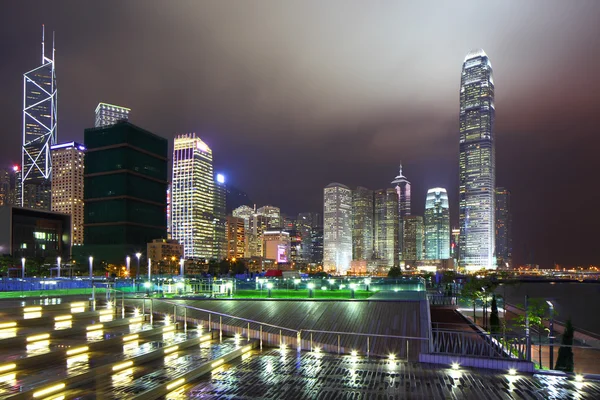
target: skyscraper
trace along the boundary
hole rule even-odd
[[[21,206],[21,198],[20,198],[22,190],[21,179],[21,171],[18,165],[14,165],[13,167],[6,169],[0,169],[0,206]]]
[[[120,121],[128,121],[129,117],[130,109],[125,107],[104,103],[100,102],[95,111],[95,127],[98,127],[112,125]]]
[[[391,183],[395,186],[398,198],[398,244],[398,255],[399,259],[405,258],[402,253],[403,253],[402,244],[404,240],[403,235],[403,218],[406,216],[411,215],[411,184],[403,174],[402,164],[400,164],[399,173]]]
[[[51,176],[52,170],[51,147],[57,140],[57,89],[54,57],[55,53],[53,42],[52,58],[46,57],[45,48],[44,27],[42,37],[42,50],[41,65],[24,74],[23,115],[22,170],[22,192],[21,199],[23,207],[44,210],[51,210]]]
[[[226,194],[227,192],[225,178],[223,174],[216,174],[214,185],[215,190],[214,192],[215,196],[214,203],[214,217],[213,221],[214,225],[214,248],[213,259],[221,260],[227,257],[226,232],[225,233],[226,217]]]
[[[266,217],[268,222],[267,223],[269,229],[280,229],[282,226],[281,213],[279,208],[270,205],[266,205],[259,208],[258,207],[257,214]]]
[[[244,219],[232,216],[226,216],[226,227],[227,249],[227,257],[231,259],[236,258],[240,259],[244,257],[245,245],[245,228]]]
[[[376,258],[381,259],[386,261],[388,267],[398,266],[399,262],[399,237],[398,232],[399,228],[398,221],[398,197],[396,189],[389,188],[375,191],[374,200],[374,251]]]
[[[403,217],[403,233],[404,231],[403,240],[403,260],[408,264],[414,266],[414,262],[423,259],[423,243],[424,241],[423,216],[411,215]]]
[[[450,219],[448,199],[446,190],[442,188],[434,188],[428,190],[426,199],[424,219],[425,253],[425,259],[446,259],[450,258]]]
[[[508,265],[511,266],[512,258],[512,223],[511,200],[511,192],[503,187],[498,187],[495,192],[496,198],[495,208],[496,212],[496,236],[495,240],[496,246],[496,253],[498,264],[504,267]]]
[[[373,257],[373,219],[374,209],[373,200],[374,198],[373,191],[363,187],[358,187],[352,192],[353,200],[352,204],[353,226],[352,240],[353,244],[353,260],[371,260]]]
[[[298,256],[298,263],[310,263],[312,259],[313,246],[312,235],[312,231],[318,224],[314,222],[317,218],[314,213],[308,212],[298,214],[295,225],[297,231],[301,239],[301,247]]]
[[[482,49],[471,51],[465,58],[462,69],[460,91],[459,142],[459,222],[460,226],[459,265],[471,270],[486,268],[495,268],[496,262],[494,255],[495,247],[495,224],[494,211],[495,175],[494,128],[495,109],[494,100],[494,85],[492,69],[489,59]]]
[[[79,143],[73,142],[68,143],[58,144],[51,147],[52,163],[53,167],[52,172],[52,203],[52,211],[68,214],[71,216],[71,238],[73,246],[78,246],[83,244],[84,234],[83,230],[84,216],[84,164],[85,146]]]
[[[332,183],[324,188],[324,203],[323,250],[323,267],[325,271],[334,271],[338,274],[345,275],[350,266],[352,255],[352,192],[348,187],[339,183]]]
[[[208,260],[214,257],[214,226],[215,192],[212,151],[195,133],[178,135],[174,140],[174,145],[171,196],[171,237],[184,245],[184,255],[186,259]]]

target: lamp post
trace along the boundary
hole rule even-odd
[[[184,260],[182,257],[179,262],[180,266],[180,275],[183,279],[184,277]]]
[[[295,290],[298,290],[298,286],[301,281],[300,279],[294,279]]]
[[[487,309],[487,297],[485,287],[483,287],[481,288],[484,294],[483,299],[482,305],[483,307],[483,326],[487,331],[487,317],[486,313]]]
[[[335,280],[333,279],[329,279],[329,281],[328,281],[330,285],[330,290],[333,290],[334,288]]]
[[[89,256],[89,276],[91,280],[93,277],[93,256]]]
[[[57,257],[57,277],[61,278],[60,277],[61,261],[61,257],[59,257],[61,256]]]
[[[365,278],[364,281],[367,293],[369,290],[369,286],[371,282],[371,279],[369,278]]]
[[[126,259],[126,267],[127,277],[130,277],[130,263],[131,259],[130,256],[127,256]]]
[[[152,259],[148,258],[148,280],[150,283],[151,279],[151,260]]]
[[[552,302],[548,301],[547,302],[550,311],[549,332],[549,353],[550,351],[549,357],[550,369],[554,369],[553,357],[554,331],[553,322],[554,324],[554,307]]]
[[[26,260],[24,256],[21,260],[22,266],[22,278],[25,278],[25,266]]]
[[[136,275],[136,279],[139,279],[140,260],[140,258],[142,254],[139,252],[138,251],[135,255],[137,259],[137,266]]]
[[[353,283],[349,285],[351,292],[351,299],[354,299],[355,297],[355,290],[357,285],[354,283]]]
[[[315,286],[314,283],[311,282],[307,284],[307,287],[309,291],[309,298],[313,298],[313,290]]]

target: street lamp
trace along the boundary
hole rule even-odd
[[[180,266],[180,275],[183,279],[184,275],[184,260],[182,257],[179,262]]]
[[[369,290],[369,286],[371,282],[371,279],[369,278],[365,278],[364,281],[366,288],[367,293]]]
[[[354,283],[353,283],[349,285],[351,292],[351,298],[354,299],[355,297],[355,292],[357,285]]]
[[[130,256],[127,256],[126,259],[126,265],[127,277],[130,277],[130,263],[131,259]]]
[[[554,307],[552,302],[548,301],[547,302],[550,311],[549,332],[549,345],[550,359],[549,357],[550,365],[550,369],[554,369],[553,364],[554,366],[553,359],[553,355],[554,333],[554,329],[553,325],[554,321]]]
[[[273,283],[269,282],[270,283],[267,283],[268,294],[268,298],[271,298],[271,290],[273,287]]]
[[[313,290],[315,286],[313,282],[307,284],[307,287],[309,291],[309,298],[312,298],[313,296]]]
[[[61,259],[60,255],[58,258],[57,256],[57,277],[61,278],[60,277],[61,260]]]
[[[295,290],[298,290],[298,285],[300,284],[301,280],[299,279],[294,279]]]
[[[136,279],[139,279],[140,260],[140,258],[142,254],[139,252],[138,251],[135,255],[137,259],[137,266],[136,275]]]
[[[24,257],[21,259],[22,267],[22,278],[25,278],[25,264],[26,260]]]
[[[151,260],[152,259],[148,258],[148,281],[151,281]]]
[[[89,276],[91,280],[93,277],[93,256],[89,256]]]
[[[335,280],[333,279],[329,279],[329,283],[332,291],[334,288]]]

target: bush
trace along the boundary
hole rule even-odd
[[[565,330],[563,334],[561,342],[562,345],[559,349],[557,360],[555,367],[556,370],[560,370],[566,372],[573,372],[574,368],[574,361],[572,347],[564,347],[567,346],[573,346],[574,328],[570,319],[568,319],[565,326]]]

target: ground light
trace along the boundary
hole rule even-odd
[[[454,362],[451,364],[451,368],[454,370],[458,370],[460,368],[460,364],[456,362]]]
[[[356,350],[352,350],[351,352],[351,356],[353,357],[357,357],[358,356],[358,352]]]
[[[512,376],[515,376],[517,372],[518,371],[514,368],[510,368],[508,371],[508,374]]]
[[[394,354],[389,354],[388,359],[391,361],[395,361],[396,357],[396,355]]]
[[[576,374],[575,376],[575,380],[578,382],[583,382],[584,378],[583,375],[579,374]]]

